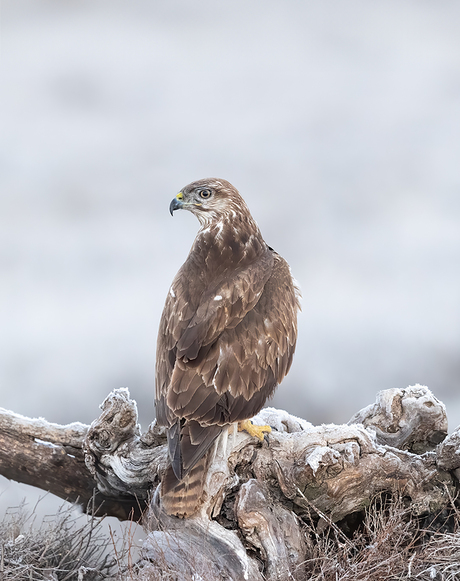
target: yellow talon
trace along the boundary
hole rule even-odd
[[[261,426],[255,425],[249,420],[245,420],[238,423],[238,431],[246,431],[250,436],[257,437],[260,441],[264,441],[264,433],[271,433],[271,427],[267,425]]]

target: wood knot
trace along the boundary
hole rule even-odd
[[[93,445],[102,450],[110,450],[112,446],[112,437],[110,431],[103,429],[99,431],[95,431],[89,435],[89,439],[90,439]]]

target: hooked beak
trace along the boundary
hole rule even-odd
[[[180,192],[171,202],[169,208],[170,213],[172,216],[174,211],[182,208],[183,206],[183,194]]]

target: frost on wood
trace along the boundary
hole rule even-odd
[[[427,387],[416,385],[403,389],[391,389],[380,392],[375,403],[365,408],[353,416],[349,423],[362,423],[366,428],[375,430],[377,442],[398,448],[408,450],[419,454],[429,450],[433,450],[447,435],[447,416],[444,404],[435,397]]]
[[[180,578],[193,573],[205,579],[271,579],[302,578],[306,549],[301,520],[314,518],[318,530],[364,510],[377,493],[402,493],[415,515],[430,515],[449,505],[460,473],[460,429],[447,437],[446,409],[425,386],[413,386],[406,389],[393,389],[379,393],[376,403],[358,412],[348,424],[314,426],[281,410],[266,408],[253,419],[255,423],[272,425],[272,431],[262,443],[244,432],[226,432],[215,445],[214,458],[208,473],[202,505],[193,519],[181,520],[164,513],[159,496],[161,475],[167,463],[166,434],[153,422],[144,434],[138,424],[136,405],[125,388],[113,391],[101,405],[102,414],[91,426],[57,426],[41,420],[32,420],[4,411],[0,416],[0,465],[2,475],[47,489],[62,497],[77,500],[86,508],[89,500],[103,512],[123,518],[142,518],[150,533],[145,543],[139,567],[145,571],[165,571]]]

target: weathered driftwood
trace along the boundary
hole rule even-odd
[[[66,425],[50,423],[43,419],[31,419],[4,409],[0,407],[0,474],[9,479],[28,484],[51,492],[61,498],[81,505],[85,511],[92,512],[97,515],[109,514],[122,519],[129,519],[134,512],[140,514],[138,506],[133,506],[132,495],[126,503],[122,497],[106,496],[99,491],[92,475],[86,466],[83,445],[89,426],[77,422]]]
[[[86,509],[89,501],[102,512],[124,518],[131,514],[137,519],[144,511],[144,523],[150,533],[144,545],[140,566],[147,570],[175,571],[179,579],[193,573],[207,579],[277,579],[302,578],[302,563],[308,558],[299,519],[314,514],[320,529],[364,509],[378,492],[399,492],[406,497],[414,513],[420,515],[434,513],[449,503],[460,473],[460,429],[447,438],[446,408],[425,387],[415,386],[402,390],[388,390],[379,394],[376,403],[357,413],[347,425],[324,425],[316,427],[283,411],[267,408],[253,419],[257,423],[272,425],[273,430],[262,443],[243,432],[226,433],[216,444],[200,510],[192,519],[182,520],[166,515],[162,509],[158,486],[167,458],[165,433],[154,422],[143,435],[137,422],[137,408],[127,389],[114,390],[103,403],[101,416],[89,427],[78,424],[59,426],[40,420],[31,420],[5,411],[0,414],[0,472],[7,477],[47,489],[61,497],[80,502]],[[96,482],[97,494],[92,494]]]
[[[431,450],[445,438],[447,433],[447,417],[445,407],[425,386],[416,385],[403,389],[390,389],[380,392],[377,396],[376,402],[360,411],[351,418],[349,424],[358,423],[369,429],[375,430],[376,440],[379,444],[385,444],[419,454]]]

